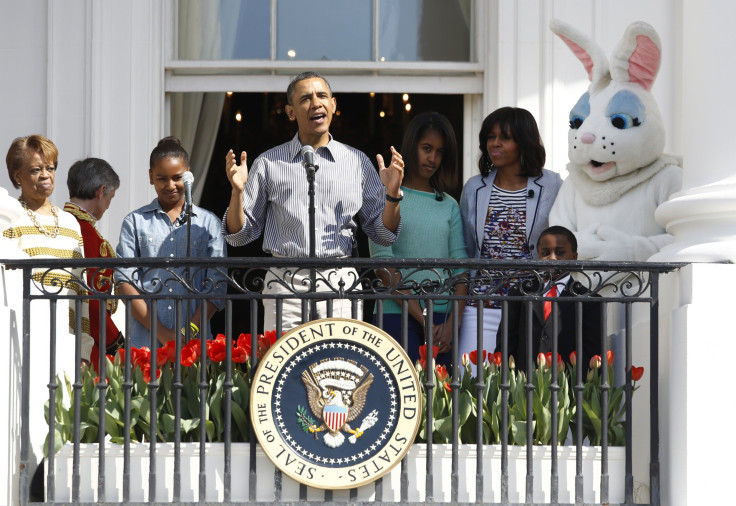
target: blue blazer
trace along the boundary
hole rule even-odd
[[[477,175],[468,180],[462,191],[460,206],[463,224],[464,237],[469,258],[479,258],[482,245],[484,225],[488,211],[488,204],[490,200],[493,182],[497,171],[493,169],[487,176]],[[542,175],[529,177],[527,185],[529,192],[526,208],[526,235],[533,259],[538,259],[536,247],[541,232],[548,227],[548,215],[563,181],[560,175],[552,171],[542,169]]]

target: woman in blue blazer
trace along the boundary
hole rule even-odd
[[[469,258],[508,259],[524,260],[536,257],[536,244],[540,234],[548,225],[548,216],[562,182],[559,174],[542,168],[545,162],[545,151],[535,119],[526,109],[505,107],[496,110],[484,119],[479,136],[480,157],[479,162],[480,174],[471,178],[463,188],[460,204],[466,248]],[[500,301],[483,300],[483,323],[482,336],[483,348],[491,353],[496,347],[496,334],[501,317]],[[465,309],[460,334],[460,355],[478,349],[477,305],[476,301],[469,301]],[[470,277],[469,294],[481,294],[488,290],[492,281],[481,272],[473,272]],[[507,293],[512,283],[507,281],[498,289],[492,289],[493,293]]]

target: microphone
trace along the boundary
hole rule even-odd
[[[189,170],[182,175],[182,179],[184,184],[185,192],[185,199],[188,213],[192,207],[192,187],[194,180],[193,174]]]
[[[534,190],[529,189],[531,190],[528,191],[527,198],[529,198],[530,199],[534,197]]]
[[[302,163],[305,169],[309,169],[311,167],[316,169],[314,161],[315,152],[314,148],[310,145],[306,145],[301,148],[301,153],[303,157],[303,161]]]

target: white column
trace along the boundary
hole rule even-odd
[[[662,306],[672,308],[670,315],[670,332],[660,333],[660,393],[659,416],[660,420],[661,504],[675,506],[723,504],[733,504],[733,471],[727,463],[736,452],[736,439],[728,435],[730,423],[736,416],[736,405],[728,400],[730,386],[733,382],[733,371],[726,356],[733,346],[733,332],[723,323],[726,317],[733,309],[733,287],[736,282],[736,264],[695,263],[684,267],[677,273],[665,277],[660,293]],[[722,431],[718,423],[725,423]]]
[[[0,504],[17,504],[19,491],[20,439],[20,384],[21,366],[19,358],[22,354],[21,341],[22,277],[22,271],[6,270],[0,263],[0,328],[4,334],[0,350],[0,371],[4,371],[3,387],[0,391],[0,404],[6,411],[6,416],[0,417],[0,455],[5,456],[0,461],[0,477]],[[2,236],[2,232],[21,216],[23,212],[16,199],[9,196],[5,188],[0,187],[0,253],[3,259],[16,259],[29,258],[26,254],[15,246],[10,240]]]
[[[736,408],[723,400],[724,389],[717,386],[731,384],[732,376],[725,360],[720,367],[717,355],[730,349],[733,339],[724,322],[732,310],[733,286],[736,281],[736,266],[731,264],[708,264],[694,263],[667,277],[661,291],[663,308],[672,308],[669,319],[670,332],[660,333],[660,373],[661,485],[662,503],[675,506],[693,504],[725,504],[732,501],[732,484],[722,460],[736,451],[734,438],[719,438],[714,452],[709,430],[711,426],[710,407],[717,406],[717,420],[729,420],[736,416]],[[733,117],[736,112],[736,94],[732,91],[736,74],[736,32],[732,25],[736,10],[736,4],[730,0],[682,0],[682,115],[680,120],[683,142],[683,189],[657,209],[655,217],[675,238],[675,242],[664,248],[649,260],[696,262],[736,261],[736,172],[733,157],[734,134]]]
[[[733,118],[736,114],[736,94],[733,90],[733,83],[736,78],[736,34],[732,21],[736,15],[736,2],[722,0],[683,1],[683,42],[683,100],[682,123],[683,139],[683,190],[658,208],[655,215],[657,221],[675,236],[675,242],[652,257],[651,261],[736,261],[736,170],[733,151],[734,141]]]

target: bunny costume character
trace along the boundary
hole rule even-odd
[[[662,117],[650,90],[659,69],[661,60],[661,43],[656,31],[645,22],[635,22],[629,26],[609,62],[599,46],[584,34],[557,20],[552,20],[550,29],[563,40],[583,64],[591,82],[587,92],[582,95],[570,112],[568,177],[562,186],[549,216],[549,225],[561,225],[573,231],[578,239],[580,259],[628,261],[644,261],[674,240],[654,219],[655,209],[681,187],[682,175],[678,160],[662,154],[665,142],[665,130]]]

